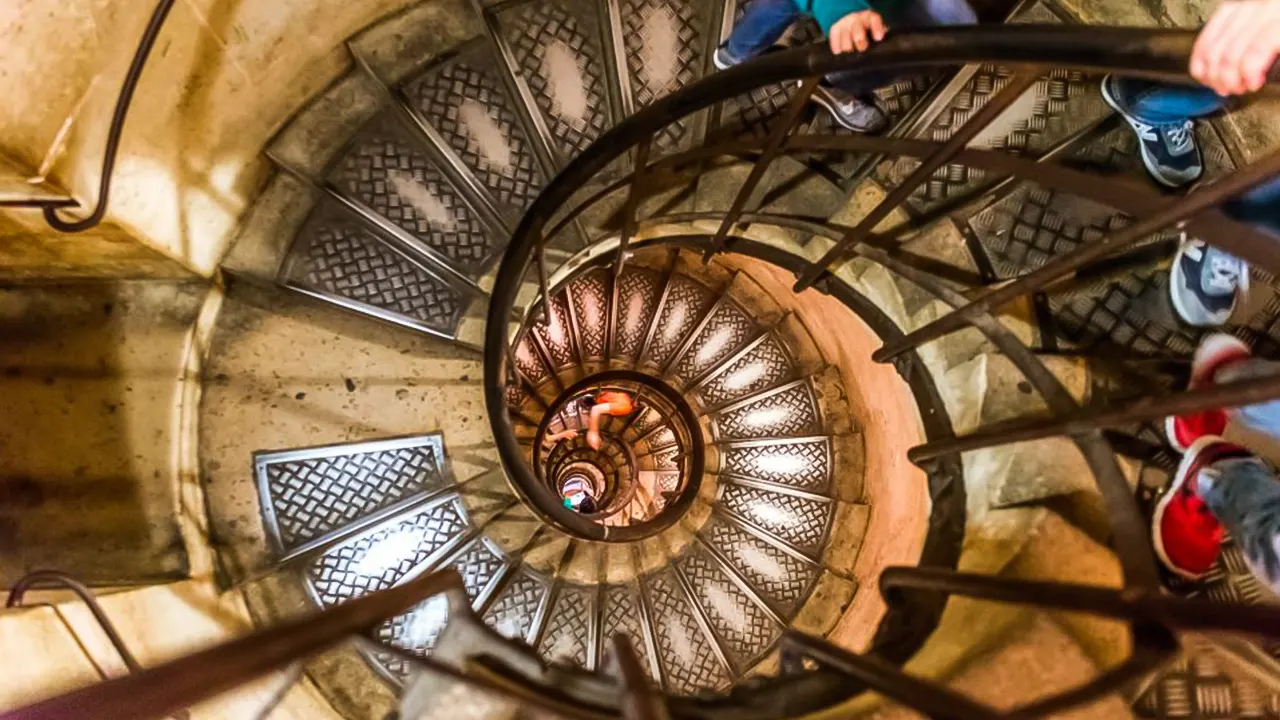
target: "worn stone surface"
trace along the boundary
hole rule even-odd
[[[208,287],[202,282],[137,281],[63,285],[25,285],[0,288],[0,387],[6,410],[0,414],[0,582],[9,582],[35,568],[58,568],[92,584],[125,584],[182,577],[188,567],[176,517],[179,512],[177,448],[181,440],[179,422],[181,383],[193,325]]]
[[[49,229],[38,211],[12,211],[9,218],[0,214],[0,283],[28,282],[41,283],[87,280],[170,279],[176,280],[194,277],[181,264],[144,245],[128,233],[113,225],[104,225],[78,234],[61,234]]]
[[[257,490],[253,475],[252,454],[259,450],[294,448],[446,430],[446,454],[467,463],[470,454],[489,452],[492,442],[481,389],[481,371],[477,357],[441,341],[336,310],[278,290],[264,290],[237,283],[227,295],[205,369],[205,391],[200,410],[200,468],[210,502],[212,538],[233,571],[256,567],[267,561]],[[454,467],[462,480],[467,469]]]

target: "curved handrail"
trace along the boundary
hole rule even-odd
[[[35,585],[54,585],[71,591],[84,603],[121,658],[130,673],[136,672],[142,669],[93,593],[89,588],[68,574],[54,570],[36,570],[25,575],[15,582],[11,588],[6,603],[7,608],[21,607],[25,593]]]
[[[63,220],[58,214],[58,207],[44,207],[43,216],[47,223],[56,230],[69,233],[82,232],[100,224],[106,213],[113,173],[125,121],[128,115],[132,100],[146,63],[175,0],[159,0],[145,29],[121,87],[107,136],[97,201],[92,212],[84,218],[76,220]]]

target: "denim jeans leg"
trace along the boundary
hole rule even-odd
[[[1280,400],[1271,400],[1265,402],[1229,409],[1227,411],[1232,422],[1242,424],[1251,432],[1261,436],[1280,438]],[[1272,377],[1280,373],[1280,362],[1251,357],[1249,360],[1228,365],[1214,373],[1214,384],[1221,384]]]
[[[778,41],[790,26],[798,19],[800,12],[794,0],[751,0],[745,8],[743,16],[733,29],[726,43],[727,52],[734,62],[740,62],[756,57],[767,50]]]
[[[1280,482],[1271,468],[1261,461],[1253,458],[1240,458],[1216,462],[1198,478],[1199,493],[1206,505],[1223,524],[1241,549],[1256,577],[1274,592],[1280,593]]]
[[[1234,219],[1263,229],[1277,235],[1280,242],[1280,178],[1275,178],[1250,191],[1238,199],[1226,203],[1223,207],[1224,213]]]
[[[1115,77],[1111,86],[1113,98],[1126,114],[1153,125],[1178,123],[1208,115],[1223,109],[1226,100],[1209,89],[1199,86],[1185,86],[1154,82],[1133,78]]]
[[[967,0],[903,0],[890,11],[886,11],[884,19],[888,28],[897,29],[976,24],[979,19]],[[859,97],[866,98],[876,89],[891,83],[900,76],[889,73],[855,74],[851,73],[832,73],[825,78],[829,84]]]

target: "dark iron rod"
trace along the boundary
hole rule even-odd
[[[830,264],[839,260],[851,244],[864,241],[878,224],[909,199],[912,193],[984,130],[1041,78],[1041,72],[1037,70],[1026,70],[1016,75],[932,154],[928,157],[905,179],[890,191],[861,221],[830,248],[795,284],[794,291],[800,292],[810,287],[827,269]]]
[[[623,720],[664,720],[669,716],[665,703],[654,695],[641,668],[635,651],[628,637],[622,633],[616,633],[611,639],[611,650],[620,676],[621,706]]]
[[[1092,431],[1123,426],[1172,416],[1189,414],[1208,409],[1237,407],[1280,398],[1280,375],[1227,383],[1170,395],[1144,397],[1119,407],[1082,412],[1074,417],[1030,420],[1012,420],[985,428],[965,436],[923,444],[908,451],[908,457],[914,462],[923,462],[945,455],[999,445],[1033,440],[1062,435],[1076,435]]]
[[[747,178],[735,196],[716,233],[711,246],[704,254],[704,261],[709,259],[716,253],[723,251],[730,229],[736,226],[742,211],[767,171],[779,154],[786,140],[802,116],[803,112],[819,81],[819,76],[811,76],[803,81],[786,110],[770,133],[761,154],[753,165]]]
[[[1037,290],[1081,267],[1143,241],[1148,235],[1176,224],[1206,210],[1216,208],[1225,202],[1280,174],[1280,152],[1277,152],[1200,190],[1196,191],[1156,212],[1135,221],[1123,229],[1094,242],[1082,245],[1051,260],[1039,268],[1005,285],[986,290],[977,295],[970,304],[936,320],[884,346],[873,354],[873,360],[885,363],[903,352],[963,327],[976,314],[995,310],[1008,302]]]
[[[615,283],[623,271],[627,249],[636,231],[638,205],[642,196],[643,188],[653,136],[651,133],[640,141],[637,147],[633,172],[623,210],[623,226],[619,241],[613,273]]]
[[[97,720],[142,720],[162,717],[253,680],[269,672],[315,654],[352,635],[366,632],[385,620],[411,608],[423,599],[452,588],[463,589],[461,578],[452,568],[420,576],[405,583],[343,603],[312,615],[296,618],[153,668],[68,693],[6,714],[4,720],[62,720],[66,718],[93,718]]]

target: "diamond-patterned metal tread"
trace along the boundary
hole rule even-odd
[[[800,496],[727,482],[721,486],[718,501],[720,507],[778,538],[812,558],[819,557],[829,529],[834,509],[831,501],[821,498]]]
[[[785,616],[796,611],[808,596],[819,575],[819,567],[811,561],[804,560],[745,530],[724,517],[714,515],[700,533],[710,547],[719,552],[765,601]]]
[[[668,361],[684,340],[696,327],[714,301],[714,294],[709,288],[687,276],[677,275],[672,277],[667,295],[658,314],[657,325],[648,350],[646,361],[660,367]]]
[[[645,577],[643,582],[652,614],[653,631],[667,691],[679,695],[693,694],[703,690],[719,690],[727,688],[731,681],[728,672],[717,656],[713,643],[695,617],[696,612],[669,568]]]
[[[1146,718],[1176,718],[1182,720],[1197,720],[1246,718],[1261,720],[1280,720],[1280,695],[1239,671],[1229,673],[1222,662],[1207,649],[1180,657],[1160,675],[1134,704],[1135,715]]]
[[[628,84],[634,109],[642,109],[657,99],[680,89],[701,77],[705,63],[705,33],[711,18],[710,5],[692,0],[622,0],[619,10],[628,76]],[[669,123],[658,135],[655,141],[656,149],[665,154],[684,150],[693,142],[692,117]]]
[[[521,342],[515,348],[515,363],[521,374],[536,386],[550,378],[549,371],[534,346],[534,342],[530,333],[526,333]]]
[[[417,142],[394,116],[385,114],[370,122],[354,139],[329,175],[329,180],[348,197],[356,199],[419,240],[427,247],[443,256],[462,272],[476,278],[498,251],[497,244],[489,230],[455,187],[426,156]]]
[[[782,341],[774,335],[770,335],[751,348],[741,357],[722,367],[693,391],[703,406],[718,406],[737,401],[774,386],[788,379],[793,374],[793,363]]]
[[[408,612],[397,616],[379,625],[375,632],[375,637],[379,642],[407,650],[424,658],[430,653],[448,621],[448,599],[443,595],[437,595],[420,603]],[[403,684],[409,673],[410,669],[407,661],[392,653],[370,653],[375,663],[383,667],[391,677]]]
[[[531,92],[545,122],[550,140],[565,161],[586,149],[611,123],[610,105],[605,87],[605,60],[600,45],[601,21],[595,4],[578,0],[532,0],[522,4],[506,8],[499,13],[498,20],[502,36],[510,49],[519,75]]]
[[[604,360],[606,356],[606,342],[610,297],[610,280],[606,271],[596,271],[580,277],[571,283],[568,291],[571,297],[579,347],[585,359]]]
[[[646,675],[650,680],[654,679],[650,660],[651,656],[642,619],[640,601],[635,587],[630,585],[606,586],[602,593],[601,632],[600,637],[608,639],[621,632],[627,636],[640,659],[640,664]],[[603,649],[600,649],[599,655],[603,658]]]
[[[615,356],[622,358],[635,358],[642,348],[656,308],[661,290],[661,278],[658,273],[647,269],[628,267],[619,278],[618,295],[618,306],[612,310],[617,325],[613,342]]]
[[[679,570],[700,602],[714,633],[719,637],[731,664],[738,675],[743,674],[760,660],[780,636],[783,628],[772,616],[746,593],[706,550],[695,548],[676,562]]]
[[[592,654],[592,628],[594,621],[595,587],[565,585],[560,588],[548,616],[547,625],[539,642],[539,651],[546,660],[587,667]]]
[[[825,493],[829,485],[832,468],[832,450],[830,438],[819,438],[795,440],[773,439],[729,445],[721,448],[721,470],[722,474],[776,483],[819,494]]]
[[[728,301],[720,304],[714,311],[688,349],[681,357],[673,370],[671,382],[678,387],[699,377],[731,356],[745,344],[755,334],[759,332],[759,327],[750,315],[734,302]]]
[[[483,537],[474,541],[448,564],[461,575],[468,596],[474,604],[481,602],[493,588],[494,582],[498,579],[500,572],[506,561],[502,553],[490,538]]]
[[[503,87],[497,62],[487,44],[478,43],[446,61],[430,68],[406,87],[406,93],[415,109],[443,138],[453,152],[488,191],[509,221],[517,220],[532,202],[546,182],[518,116],[517,106]]]
[[[313,562],[307,572],[308,580],[317,599],[322,606],[329,606],[392,586],[415,570],[421,571],[467,530],[468,522],[465,506],[457,495],[448,495],[393,521],[382,523],[327,551]]]
[[[450,481],[443,473],[444,452],[442,435],[435,434],[393,440],[257,453],[254,458],[255,474],[267,529],[278,549],[286,556],[336,537],[352,526],[404,503],[426,492],[443,487]]]
[[[780,437],[795,437],[821,435],[822,431],[816,400],[807,381],[797,381],[723,409],[714,417],[713,424],[720,439],[758,439]]]
[[[304,223],[285,260],[281,277],[285,284],[331,301],[395,322],[455,337],[465,306],[463,295],[417,260],[390,246],[363,226],[322,207]]]
[[[541,340],[557,370],[562,370],[576,363],[573,348],[573,332],[569,320],[568,308],[564,293],[552,295],[550,302],[550,311],[547,315],[548,322],[537,324],[534,329]]]
[[[501,635],[513,639],[528,641],[532,629],[548,593],[548,582],[539,575],[523,567],[518,570],[516,575],[500,592],[484,616],[484,621]]]

